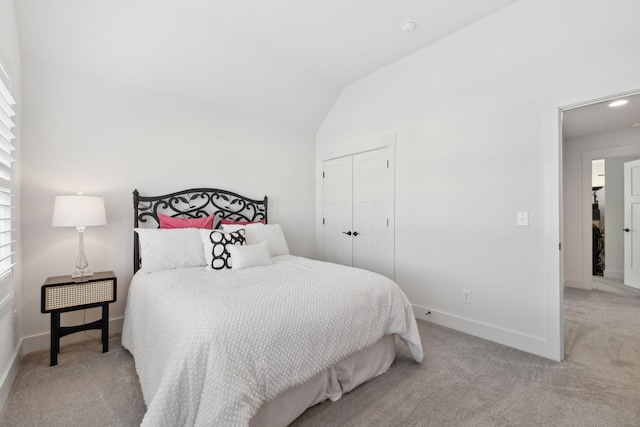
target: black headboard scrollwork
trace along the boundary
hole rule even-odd
[[[134,228],[140,227],[144,223],[146,228],[159,228],[158,212],[172,217],[193,218],[200,218],[215,215],[214,228],[218,227],[222,218],[234,221],[256,222],[261,220],[267,223],[267,213],[268,199],[266,195],[263,200],[254,200],[229,191],[209,188],[199,188],[186,190],[159,196],[141,196],[136,188],[133,193],[134,217]],[[138,235],[134,231],[134,273],[140,269],[141,261]]]

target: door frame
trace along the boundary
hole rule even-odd
[[[640,156],[640,145],[626,145],[628,146],[612,147],[583,151],[582,154],[582,180],[581,193],[582,197],[581,212],[582,236],[582,287],[589,290],[593,289],[593,280],[592,269],[593,265],[592,254],[592,207],[591,162],[598,159],[609,159],[634,156]]]
[[[562,112],[571,109],[624,96],[640,94],[640,76],[624,76],[612,75],[605,81],[571,89],[563,93],[549,94],[542,99],[543,137],[544,189],[545,197],[544,218],[545,216],[544,235],[543,275],[545,286],[545,347],[544,354],[551,359],[559,361],[564,360],[564,317],[563,308],[564,274],[562,244],[564,239],[563,228],[563,194],[562,190],[563,180],[562,152],[563,148],[562,121]]]

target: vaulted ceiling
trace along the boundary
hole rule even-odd
[[[35,59],[104,78],[192,99],[203,100],[223,109],[309,131],[316,131],[344,86],[441,39],[511,4],[517,0],[273,0],[21,0],[16,2],[19,31],[23,60]],[[402,31],[401,23],[406,20],[414,20],[418,26],[411,32]]]

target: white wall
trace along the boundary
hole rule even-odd
[[[430,308],[433,321],[550,358],[561,359],[559,233],[559,152],[558,107],[613,93],[630,82],[639,87],[640,56],[630,55],[640,34],[637,22],[640,6],[637,1],[522,0],[455,34],[346,87],[317,133],[316,171],[325,158],[365,149],[376,136],[396,133],[396,279],[416,308]],[[516,211],[529,211],[530,226],[516,227]],[[461,303],[461,289],[471,289],[471,304]]]
[[[85,235],[85,247],[90,266],[94,271],[114,270],[118,278],[118,301],[111,305],[110,318],[121,321],[132,272],[133,211],[132,192],[136,188],[144,195],[164,194],[188,188],[203,187],[223,188],[254,198],[269,196],[269,222],[281,224],[293,254],[313,257],[313,177],[314,139],[313,134],[218,110],[201,102],[178,98],[87,75],[28,57],[23,57],[24,137],[23,227],[25,284],[24,289],[24,320],[25,352],[48,347],[49,316],[40,313],[40,288],[47,276],[71,274],[75,263],[78,236],[74,228],[51,228],[53,202],[56,195],[82,192],[105,197],[108,226],[87,228]],[[73,312],[62,318],[67,323],[82,321],[82,312]],[[93,309],[86,320],[98,318],[99,310]],[[73,339],[83,334],[73,334],[62,341]]]
[[[16,150],[13,154],[16,161],[13,166],[15,171],[12,184],[16,208],[13,212],[13,225],[17,230],[14,235],[17,240],[15,247],[16,253],[12,259],[17,265],[14,270],[13,283],[13,300],[5,305],[0,311],[0,411],[4,405],[17,371],[20,357],[20,335],[22,327],[21,317],[22,313],[20,303],[22,296],[22,268],[21,264],[20,219],[21,181],[20,183],[22,149],[21,126],[22,121],[21,114],[22,103],[21,90],[21,65],[17,27],[13,0],[0,0],[0,62],[12,79],[10,90],[16,102],[14,109],[16,113],[14,120],[16,126],[13,131],[16,136],[14,143]],[[14,331],[14,309],[17,313],[18,322]]]
[[[617,131],[566,139],[563,145],[564,238],[564,273],[566,286],[588,289],[592,288],[592,277],[591,254],[592,248],[591,223],[591,160],[596,159],[606,159],[605,174],[606,197],[605,230],[605,272],[608,277],[620,278],[623,273],[623,251],[622,236],[616,235],[616,230],[622,230],[622,207],[616,210],[617,202],[622,203],[622,160],[634,154],[640,155],[640,128],[630,128]]]

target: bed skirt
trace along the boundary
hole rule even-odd
[[[250,422],[250,427],[262,427],[287,426],[303,413],[308,408],[329,399],[334,401],[340,398],[342,394],[350,391],[359,385],[387,371],[395,359],[395,342],[394,335],[385,335],[377,343],[341,360],[310,379],[304,383],[287,390],[261,406]]]

